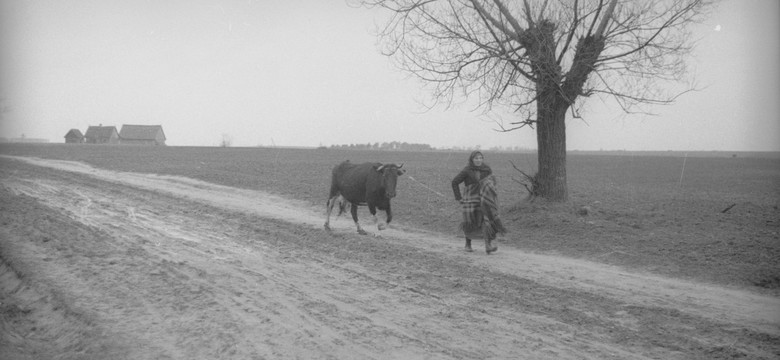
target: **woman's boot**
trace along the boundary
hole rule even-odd
[[[471,240],[470,238],[466,238],[465,251],[468,252],[473,252],[473,250],[471,244]]]
[[[496,239],[492,239],[486,238],[485,243],[486,248],[486,252],[488,255],[493,252],[497,251],[497,246],[495,246],[491,243]]]

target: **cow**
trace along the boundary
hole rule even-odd
[[[340,210],[339,214],[344,211],[347,202],[351,205],[350,211],[358,233],[363,235],[367,234],[361,227],[358,221],[357,212],[359,205],[367,205],[376,222],[376,209],[386,211],[386,224],[390,223],[392,219],[392,214],[389,200],[396,196],[396,190],[397,178],[406,171],[400,168],[404,165],[374,163],[352,164],[347,160],[333,168],[329,198],[327,202],[327,214],[326,221],[324,226],[326,230],[330,230],[329,219],[334,206],[339,203]],[[385,225],[380,223],[377,228],[384,231]]]

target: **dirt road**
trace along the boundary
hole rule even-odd
[[[461,241],[450,234],[430,233],[396,224],[392,228],[369,236],[355,235],[353,222],[343,216],[332,223],[333,233],[323,231],[324,210],[264,193],[221,186],[184,178],[100,170],[80,163],[2,156],[0,171],[2,204],[0,238],[0,314],[3,318],[0,359],[62,358],[67,359],[245,359],[308,358],[329,359],[471,359],[651,359],[774,358],[780,356],[780,299],[743,290],[636,273],[593,262],[522,252],[502,245],[496,255],[460,252]]]

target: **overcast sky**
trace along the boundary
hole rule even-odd
[[[72,127],[84,131],[91,125],[162,125],[169,145],[217,146],[226,134],[235,146],[307,146],[398,141],[443,147],[462,146],[518,146],[535,149],[535,133],[529,129],[507,133],[496,132],[492,118],[506,114],[487,116],[467,106],[426,111],[419,103],[428,97],[420,83],[396,69],[389,58],[380,55],[373,30],[382,12],[347,6],[345,0],[153,0],[50,0],[24,1],[0,0],[1,67],[0,89],[6,110],[0,123],[0,137],[46,138],[53,142],[64,142],[64,136]],[[690,64],[704,90],[683,96],[676,104],[654,109],[658,116],[624,115],[593,100],[585,114],[587,121],[568,120],[568,150],[675,150],[780,151],[780,2],[773,0],[726,0],[706,23],[696,29],[700,40]]]

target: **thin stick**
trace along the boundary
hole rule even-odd
[[[727,212],[737,204],[735,203],[727,207],[723,210],[722,209],[721,213],[725,213]]]
[[[680,179],[678,185],[678,187],[681,187],[683,179],[684,174],[685,166],[687,159],[687,151],[685,154],[684,161],[682,166]]]

